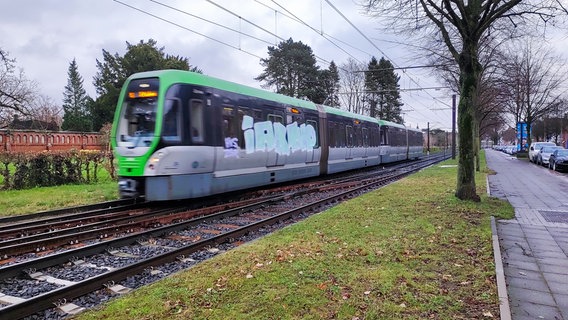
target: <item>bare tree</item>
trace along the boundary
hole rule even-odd
[[[30,117],[35,120],[38,120],[44,123],[49,124],[54,124],[57,128],[61,128],[63,120],[62,116],[63,114],[63,108],[55,103],[50,97],[43,95],[38,95],[36,99],[30,104],[31,112]]]
[[[458,199],[479,201],[475,186],[474,141],[476,118],[476,110],[479,103],[478,88],[483,67],[479,60],[481,39],[488,34],[501,34],[505,37],[517,32],[532,23],[539,27],[539,23],[549,23],[559,16],[566,17],[566,10],[558,0],[513,0],[505,1],[483,0],[474,1],[458,0],[363,0],[364,5],[369,13],[386,18],[392,29],[418,37],[424,41],[431,41],[444,43],[451,56],[459,68],[459,86],[460,98],[458,106],[459,152],[459,160],[456,193]]]
[[[475,165],[476,171],[480,171],[480,164],[479,151],[481,147],[481,139],[490,135],[494,137],[506,122],[505,116],[506,112],[501,103],[499,91],[501,80],[499,76],[499,59],[495,58],[503,55],[499,50],[502,46],[504,42],[499,41],[490,34],[480,39],[479,58],[479,62],[482,68],[480,73],[476,96],[478,97],[474,114],[474,131],[473,135],[474,145]],[[436,44],[432,44],[431,48],[438,48],[435,53],[431,53],[430,63],[438,67],[434,68],[447,87],[451,88],[452,92],[459,92],[460,88],[460,71],[458,66],[449,54],[449,52],[443,50],[440,43]]]
[[[16,70],[15,64],[15,60],[9,58],[8,53],[0,48],[0,124],[5,124],[12,119],[14,114],[20,114],[26,116],[30,116],[30,103],[36,98],[37,88],[37,83],[30,81],[25,77],[23,70]]]
[[[502,80],[507,90],[502,98],[504,104],[515,118],[516,122],[525,122],[527,126],[527,144],[531,144],[531,128],[535,121],[541,119],[546,115],[559,109],[559,106],[563,104],[562,97],[564,85],[567,79],[566,70],[563,70],[564,61],[559,57],[555,56],[550,48],[535,42],[526,42],[520,45],[512,46],[502,62]]]
[[[343,102],[342,105],[346,107],[348,111],[360,114],[365,114],[364,106],[365,86],[365,75],[363,71],[366,70],[366,65],[351,58],[349,58],[346,63],[342,64],[339,69],[340,75],[340,79],[341,93],[340,98]]]

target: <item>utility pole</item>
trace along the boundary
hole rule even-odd
[[[430,152],[430,137],[429,122],[427,122],[427,152],[428,156]]]
[[[448,133],[449,132],[445,131],[446,137],[446,145],[444,151],[444,156],[448,150],[448,145],[449,141],[448,140]]]
[[[452,159],[456,159],[456,94],[455,94],[453,95],[452,96]]]

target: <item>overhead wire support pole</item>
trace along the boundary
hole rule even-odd
[[[453,95],[452,96],[452,159],[456,159],[456,94],[455,94]]]

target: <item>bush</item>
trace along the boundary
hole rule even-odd
[[[3,178],[3,182],[2,189],[23,189],[67,184],[88,183],[98,182],[98,171],[101,165],[109,172],[109,176],[114,179],[115,177],[112,152],[89,150],[72,150],[61,152],[48,152],[46,151],[34,153],[26,152],[0,152],[0,174]]]

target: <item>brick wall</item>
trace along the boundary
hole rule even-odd
[[[81,150],[85,149],[92,150],[101,150],[103,147],[103,143],[101,140],[101,135],[97,133],[65,132],[51,132],[27,130],[0,130],[0,151],[12,151],[16,152],[29,151],[39,151],[48,150],[61,151],[74,149]]]

